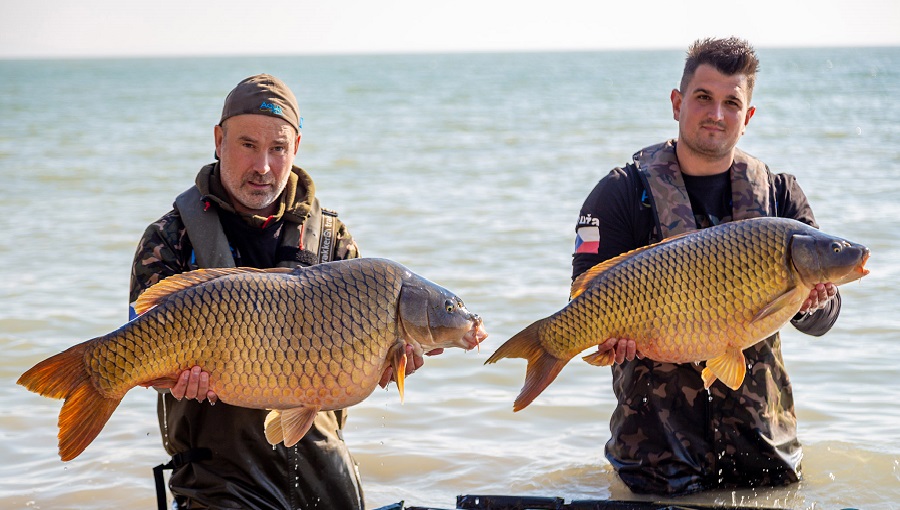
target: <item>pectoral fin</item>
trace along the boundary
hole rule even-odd
[[[738,389],[742,383],[746,372],[746,360],[741,350],[735,347],[729,347],[724,354],[707,361],[701,375],[704,383],[704,387],[708,389],[716,379],[720,380],[730,388],[734,390]]]
[[[751,324],[764,319],[769,316],[782,310],[786,307],[790,307],[795,305],[799,305],[799,302],[795,303],[795,297],[798,291],[794,288],[787,291],[775,299],[758,312],[751,321]]]
[[[404,387],[406,367],[407,363],[406,348],[405,342],[399,342],[392,347],[388,354],[388,361],[392,369],[397,384],[401,402],[403,402],[404,394]]]
[[[320,408],[313,406],[302,406],[284,410],[272,410],[267,416],[265,422],[265,434],[269,443],[273,445],[284,442],[285,446],[294,446],[309,430]]]
[[[615,360],[615,349],[610,349],[612,350],[600,351],[583,357],[582,359],[589,364],[596,366],[611,366]]]

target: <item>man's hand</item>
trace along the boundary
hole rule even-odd
[[[614,350],[615,354],[615,362],[621,364],[625,361],[631,361],[635,359],[643,359],[643,355],[637,350],[635,340],[623,339],[610,338],[598,346],[598,351]]]
[[[171,394],[180,401],[182,398],[195,399],[200,403],[208,399],[213,406],[218,400],[217,394],[213,391],[209,389],[209,373],[204,371],[199,366],[195,366],[190,369],[181,371],[178,375],[176,379],[164,382],[161,380],[141,385],[147,387],[151,386],[162,389],[170,389]]]
[[[415,355],[413,347],[411,345],[407,344],[405,348],[406,350],[407,362],[405,374],[407,376],[413,373],[424,364],[424,358],[420,356]],[[394,379],[394,375],[392,367],[388,366],[384,371],[381,379],[379,383],[380,387],[385,388]],[[445,350],[442,348],[437,348],[425,353],[426,356],[432,356],[441,354]]]
[[[809,295],[804,301],[799,311],[801,313],[811,313],[824,308],[827,304],[837,293],[837,288],[830,282],[818,284],[812,288]]]

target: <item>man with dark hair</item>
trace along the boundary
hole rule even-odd
[[[744,40],[730,38],[698,40],[689,50],[680,87],[671,92],[672,115],[679,125],[679,138],[641,149],[624,168],[615,168],[596,185],[581,208],[573,260],[573,278],[602,261],[681,233],[730,221],[763,216],[789,217],[816,227],[814,216],[803,192],[792,174],[772,173],[765,164],[735,147],[756,110],[749,104],[758,63],[754,49]],[[706,391],[701,377],[702,364],[670,364],[642,358],[631,339],[605,339],[599,350],[615,349],[617,363],[612,367],[613,387],[618,403],[610,421],[611,437],[606,446],[606,456],[626,485],[635,493],[684,494],[708,489],[784,485],[799,481],[801,450],[797,437],[791,385],[782,360],[780,337],[776,334],[743,351],[748,363],[747,378],[737,391],[716,383]],[[816,336],[826,333],[835,322],[841,306],[836,287],[829,283],[816,286],[791,322],[799,331]]]
[[[700,65],[704,64],[713,66],[723,74],[730,76],[743,75],[746,79],[746,90],[749,100],[752,96],[759,65],[759,61],[754,49],[745,41],[734,37],[725,39],[714,39],[710,38],[695,41],[688,49],[680,87],[681,92],[685,90]]]
[[[243,266],[262,268],[307,266],[323,262],[359,257],[358,247],[335,212],[320,207],[310,175],[293,163],[300,143],[302,121],[294,94],[280,79],[263,73],[241,81],[226,98],[219,123],[213,128],[217,162],[202,167],[193,186],[176,198],[173,209],[147,228],[137,249],[132,268],[130,299],[132,303],[149,287],[167,277],[194,269]],[[341,436],[347,411],[320,411],[307,434],[295,446],[269,445],[263,430],[267,411],[220,404],[209,386],[209,375],[198,366],[181,372],[173,388],[159,388],[158,415],[164,446],[173,461],[155,470],[160,508],[165,508],[162,468],[174,469],[168,484],[178,508],[305,509],[354,510],[364,506],[357,468]],[[406,374],[412,373],[424,363],[408,345]],[[389,367],[381,377],[382,387],[393,377]],[[426,354],[439,354],[439,348]]]

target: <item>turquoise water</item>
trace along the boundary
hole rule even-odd
[[[5,508],[76,508],[153,507],[152,466],[164,461],[151,389],[130,392],[96,441],[76,460],[62,464],[55,453],[59,402],[31,394],[14,383],[24,369],[62,348],[115,329],[126,319],[128,274],[135,245],[145,226],[168,210],[175,195],[190,185],[198,169],[212,158],[212,133],[224,96],[240,79],[262,71],[280,76],[295,89],[305,121],[298,163],[312,173],[324,206],[338,209],[366,255],[392,258],[463,296],[470,310],[483,314],[490,337],[480,352],[446,352],[409,378],[402,407],[395,388],[380,390],[351,411],[346,438],[359,463],[369,507],[397,502],[451,508],[457,494],[529,494],[577,499],[634,498],[615,477],[602,454],[613,404],[608,371],[574,361],[529,408],[514,414],[510,408],[524,378],[524,363],[514,360],[487,367],[482,364],[497,345],[526,325],[559,309],[567,299],[574,225],[581,202],[598,179],[642,147],[676,135],[668,97],[681,75],[681,52],[483,54],[112,60],[0,61],[0,347],[5,352],[0,369],[0,504]],[[830,334],[816,340],[786,329],[784,353],[793,382],[804,452],[804,481],[787,489],[709,493],[679,501],[801,508],[899,508],[900,494],[900,316],[897,309],[900,261],[900,48],[761,50],[762,67],[754,97],[757,111],[740,146],[777,170],[797,174],[824,230],[870,246],[870,277],[843,288],[843,314]]]

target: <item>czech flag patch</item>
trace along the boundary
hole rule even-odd
[[[590,253],[594,254],[598,253],[600,242],[600,234],[598,226],[583,226],[576,229],[575,253]]]

